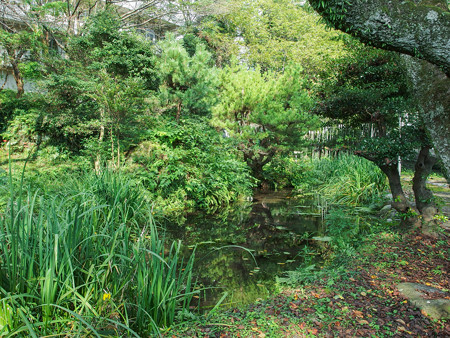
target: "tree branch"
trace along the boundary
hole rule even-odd
[[[365,0],[308,0],[312,7],[330,24],[338,29],[356,36],[362,41],[383,49],[392,50],[420,58],[441,67],[446,74],[450,76],[450,13],[445,1],[439,0],[417,1]]]

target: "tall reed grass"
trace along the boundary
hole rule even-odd
[[[323,196],[331,203],[350,205],[357,205],[372,204],[378,202],[387,188],[386,177],[378,167],[371,162],[367,160],[357,156],[346,154],[342,154],[336,157],[328,157],[312,160],[311,169],[307,176],[307,181],[310,189],[316,190],[316,192]]]
[[[192,274],[194,254],[185,262],[181,259],[179,242],[169,243],[159,234],[150,213],[142,211],[147,207],[137,188],[124,178],[114,172],[105,172],[99,175],[91,174],[69,181],[61,193],[48,195],[39,191],[33,193],[26,190],[23,184],[15,190],[10,180],[10,195],[4,213],[0,214],[0,336],[24,335],[33,337],[53,335],[122,336],[146,336],[159,333],[159,328],[172,326],[178,311],[187,310],[194,292]],[[140,222],[147,217],[145,224]]]

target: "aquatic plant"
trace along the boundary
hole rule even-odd
[[[319,159],[313,159],[311,162],[312,169],[305,175],[305,181],[301,182],[301,186],[305,191],[305,186],[309,189],[313,189],[332,203],[350,205],[356,205],[371,204],[378,201],[387,187],[385,176],[378,167],[369,161],[357,156],[346,154],[345,153],[335,157],[326,157]]]
[[[33,337],[45,335],[86,335],[145,336],[151,334],[159,334],[159,328],[171,326],[178,311],[187,311],[193,293],[192,268],[194,254],[184,263],[180,257],[180,242],[172,243],[167,251],[167,243],[158,233],[150,213],[146,213],[148,219],[144,226],[137,222],[144,206],[142,198],[133,192],[129,182],[110,172],[86,177],[92,188],[77,193],[55,194],[48,196],[39,191],[33,193],[25,190],[22,184],[17,191],[13,186],[10,175],[10,196],[5,212],[0,217],[0,335],[27,335]]]

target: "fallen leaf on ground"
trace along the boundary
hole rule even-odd
[[[318,330],[314,328],[312,329],[308,329],[308,333],[313,334],[311,335],[316,335],[318,331]]]
[[[353,314],[357,317],[363,318],[363,313],[361,311],[355,310],[354,309]]]

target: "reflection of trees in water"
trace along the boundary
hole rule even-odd
[[[276,252],[282,250],[286,251],[299,249],[298,246],[303,244],[303,233],[292,231],[293,226],[300,222],[304,221],[305,217],[301,217],[292,213],[292,205],[280,204],[273,204],[263,202],[254,204],[246,224],[248,230],[246,234],[246,243],[257,251],[270,252]],[[310,218],[307,223],[311,225],[309,230],[313,232],[317,231],[317,223],[314,218]]]
[[[196,244],[207,242],[208,245],[201,244],[197,250],[201,253],[213,245],[220,246],[233,244],[240,245],[256,251],[256,255],[260,252],[273,253],[279,251],[293,250],[302,245],[302,236],[306,231],[310,233],[316,232],[319,225],[316,218],[296,215],[295,202],[289,205],[286,200],[276,203],[271,203],[263,200],[256,203],[248,203],[244,205],[234,205],[234,209],[228,208],[220,214],[213,217],[197,216],[192,215],[184,225],[174,227],[171,231],[173,239],[182,239],[185,245]]]
[[[213,252],[206,257],[206,259],[199,263],[195,270],[203,284],[209,286],[216,288],[206,293],[208,295],[202,305],[213,304],[224,290],[230,292],[226,302],[239,303],[248,303],[267,295],[268,291],[266,286],[258,283],[261,280],[273,280],[274,272],[267,269],[255,269],[256,265],[249,253],[241,249],[233,249],[227,248],[220,251]],[[260,273],[259,270],[265,271]]]
[[[264,296],[274,287],[274,276],[282,274],[284,269],[295,269],[296,265],[283,264],[288,260],[293,259],[300,251],[304,244],[303,239],[303,233],[306,228],[310,233],[317,230],[317,224],[312,218],[298,215],[297,205],[294,200],[289,205],[287,199],[280,201],[279,197],[276,201],[262,198],[259,202],[236,205],[213,217],[207,217],[200,215],[196,217],[191,216],[185,224],[172,229],[172,238],[177,239],[182,239],[185,245],[204,243],[197,247],[195,272],[202,284],[217,287],[222,287],[229,291],[233,290],[233,296],[227,297],[227,301],[248,303]],[[255,269],[256,266],[250,254],[246,250],[228,247],[220,250],[213,249],[231,245],[241,246],[251,250],[258,263],[259,269]],[[207,303],[217,301],[224,289],[214,289],[215,296],[207,299]]]

